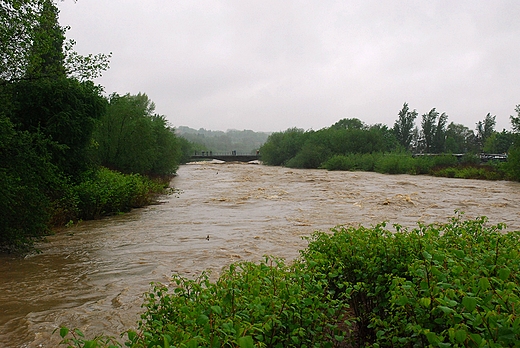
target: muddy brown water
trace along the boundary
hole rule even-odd
[[[182,165],[171,184],[181,191],[180,195],[164,197],[162,203],[98,221],[86,222],[59,232],[38,245],[42,253],[20,258],[5,255],[0,257],[0,347],[56,347],[59,335],[51,335],[53,330],[61,325],[79,328],[91,336],[102,333],[118,336],[124,330],[135,326],[141,310],[142,294],[150,289],[150,282],[167,282],[173,272],[192,278],[204,270],[212,270],[215,278],[224,266],[239,260],[260,260],[266,253],[290,260],[298,256],[298,250],[305,248],[306,242],[301,239],[316,230],[326,230],[337,225],[371,225],[384,221],[414,228],[418,220],[426,223],[447,222],[457,209],[464,212],[466,217],[488,216],[491,223],[505,222],[510,230],[520,230],[520,183],[499,181],[495,182],[402,175],[394,176],[360,172],[329,172],[322,170],[302,170],[247,164],[205,164]]]

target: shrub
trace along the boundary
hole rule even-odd
[[[463,221],[457,215],[450,223],[441,225],[421,225],[410,232],[396,225],[397,232],[391,233],[381,225],[371,228],[335,228],[333,234],[315,233],[310,240],[309,248],[302,253],[305,260],[317,263],[319,271],[328,274],[329,286],[334,289],[334,284],[342,284],[348,293],[358,327],[358,345],[369,344],[381,347],[410,346],[446,346],[487,347],[514,346],[520,339],[520,320],[515,312],[520,304],[520,253],[517,246],[520,241],[520,232],[502,233],[503,224],[487,227],[485,218]]]
[[[375,165],[375,171],[380,173],[389,174],[416,174],[414,168],[417,160],[410,156],[406,154],[394,153],[396,154],[387,154],[380,157],[379,161]]]
[[[160,185],[155,183],[145,177],[138,174],[125,175],[105,168],[101,168],[90,177],[80,183],[73,189],[77,197],[79,216],[80,219],[94,219],[111,213],[126,212],[133,208],[141,207],[151,202],[154,194],[160,193],[165,189]]]
[[[321,169],[322,168],[329,170],[343,170],[354,171],[358,170],[363,171],[374,171],[376,164],[380,159],[383,155],[379,153],[374,153],[372,154],[355,154],[339,155],[335,155],[330,158],[321,165]]]
[[[203,273],[198,279],[191,280],[175,275],[172,280],[174,287],[171,294],[166,286],[159,284],[155,285],[152,292],[147,294],[144,306],[146,310],[139,325],[141,333],[129,332],[132,347],[161,347],[166,346],[189,347],[251,347],[255,346],[272,347],[298,347],[309,346],[332,347],[334,342],[344,339],[338,328],[339,317],[346,310],[341,297],[334,299],[327,282],[321,274],[307,272],[303,264],[297,263],[287,267],[281,259],[267,258],[259,264],[248,262],[232,264],[215,283],[210,282],[207,273]]]
[[[517,346],[520,339],[520,320],[517,313],[520,303],[520,231],[503,233],[503,225],[488,226],[485,216],[472,220],[462,220],[458,214],[448,224],[419,225],[411,231],[394,224],[395,231],[390,231],[384,223],[371,227],[339,227],[332,229],[332,233],[316,232],[309,238],[309,246],[291,266],[286,266],[281,259],[267,258],[258,264],[247,262],[232,264],[214,284],[206,273],[193,280],[174,275],[172,289],[158,283],[146,297],[139,332],[129,331],[127,346],[134,347],[312,347],[329,347],[348,344],[379,347],[492,347]],[[78,333],[72,330],[73,338],[66,338],[69,330],[61,329],[63,342],[77,346],[106,347],[111,338],[102,336],[90,341],[77,337]]]

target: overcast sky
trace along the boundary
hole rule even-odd
[[[358,118],[367,124],[383,123],[392,126],[404,102],[421,115],[434,108],[449,115],[448,122],[461,123],[471,128],[489,112],[497,118],[497,130],[510,129],[509,117],[520,102],[520,0],[444,1],[372,1],[364,0],[338,1],[232,0],[226,1],[152,0],[66,0],[59,3],[61,24],[71,26],[67,36],[77,41],[76,49],[80,54],[112,52],[110,68],[97,82],[105,87],[106,93],[146,93],[155,104],[157,113],[165,115],[173,126],[186,126],[211,130],[246,129],[257,131],[279,131],[294,127],[317,130],[331,125],[343,118]]]

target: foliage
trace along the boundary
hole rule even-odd
[[[458,215],[448,224],[426,226],[420,223],[418,228],[409,231],[396,224],[396,232],[391,232],[382,224],[369,228],[335,228],[332,234],[317,232],[311,237],[308,249],[302,252],[304,259],[317,264],[316,269],[328,275],[331,289],[347,291],[351,306],[354,310],[358,327],[358,345],[369,344],[380,347],[411,346],[464,346],[468,347],[487,346],[511,346],[520,339],[520,320],[516,316],[516,309],[520,303],[519,293],[520,287],[520,254],[517,248],[520,237],[520,232],[504,234],[500,231],[504,225],[486,227],[486,218],[462,221]],[[348,284],[343,287],[333,288],[338,284]]]
[[[469,179],[494,180],[503,180],[507,177],[502,165],[471,165],[466,164],[466,165],[455,166],[438,168],[431,171],[431,174],[435,176]]]
[[[60,188],[62,179],[58,170],[49,160],[50,155],[47,151],[49,140],[40,133],[30,133],[26,131],[17,131],[9,119],[0,113],[0,210],[2,214],[0,221],[0,248],[7,248],[11,250],[25,249],[32,245],[32,238],[41,236],[47,232],[50,215],[49,207],[52,199]]]
[[[233,264],[222,274],[216,283],[209,282],[208,274],[204,273],[196,280],[191,280],[178,276],[172,277],[173,289],[171,294],[166,286],[159,284],[155,285],[152,292],[146,294],[145,306],[146,310],[140,323],[140,333],[128,332],[132,347],[255,347],[309,347],[313,346],[332,347],[335,342],[344,339],[337,325],[345,309],[342,296],[335,296],[324,279],[324,274],[307,271],[306,264],[298,263],[287,267],[281,259],[267,258],[259,263],[244,262]]]
[[[316,232],[308,238],[309,245],[292,265],[286,266],[282,260],[270,257],[259,263],[243,262],[230,265],[216,282],[210,282],[206,272],[194,281],[174,274],[170,286],[155,284],[152,291],[145,295],[144,309],[138,331],[127,331],[129,347],[330,347],[348,344],[357,346],[392,347],[492,347],[515,346],[520,339],[520,318],[516,315],[520,301],[520,231],[503,233],[504,224],[488,226],[485,216],[468,221],[458,214],[447,223],[426,225],[418,222],[418,227],[410,230],[396,224],[391,231],[384,223],[371,227],[337,227],[328,232]],[[69,347],[109,347],[110,337],[100,336],[88,342],[79,332],[61,328],[60,334]]]
[[[510,116],[513,130],[514,130],[513,136],[513,144],[509,150],[508,161],[505,167],[508,174],[511,179],[518,181],[520,181],[520,104],[516,106],[515,110],[518,116]]]
[[[85,82],[81,83],[72,79],[62,77],[22,81],[5,86],[4,90],[9,94],[12,107],[8,114],[17,129],[34,133],[40,133],[49,139],[48,151],[52,154],[51,161],[66,175],[75,178],[90,167],[89,156],[91,137],[95,122],[105,112],[106,102],[100,94],[100,89],[91,82]]]
[[[370,154],[355,154],[339,155],[335,155],[330,158],[321,165],[321,169],[322,168],[329,170],[335,170],[358,171],[375,171],[376,163],[378,163],[383,155],[382,153],[372,153]]]
[[[271,134],[264,145],[260,149],[262,156],[262,160],[265,164],[278,166],[280,165],[284,165],[299,152],[305,142],[307,135],[302,129],[292,128],[282,132],[276,132]]]
[[[60,26],[58,22],[59,10],[52,0],[0,0],[0,80],[8,82],[58,76],[62,77],[66,75],[82,81],[87,81],[100,76],[102,72],[108,68],[110,55],[101,54],[82,56],[73,50],[75,43],[74,39],[65,43],[65,33],[68,28]]]
[[[72,189],[74,194],[77,198],[78,218],[83,220],[96,219],[108,214],[128,211],[135,208],[150,204],[154,196],[164,191],[164,187],[138,174],[126,175],[104,168],[100,168]]]
[[[317,168],[331,166],[326,162],[334,156],[346,156],[350,154],[366,154],[391,151],[397,147],[397,142],[392,131],[383,125],[364,126],[358,119],[344,119],[330,127],[315,131],[304,131],[300,129],[289,129],[284,132],[272,133],[260,150],[264,163],[271,165],[283,165],[298,168]]]
[[[402,109],[398,112],[398,118],[395,122],[393,127],[393,131],[397,140],[404,150],[411,150],[411,145],[413,134],[413,129],[415,124],[415,120],[418,114],[416,110],[410,111],[407,103],[405,102]]]
[[[60,345],[65,345],[69,348],[108,348],[119,348],[123,346],[113,337],[105,336],[102,335],[97,337],[91,340],[86,339],[84,334],[78,329],[71,330],[65,327],[61,327],[61,328],[54,330],[53,334],[59,330],[59,334],[61,338]]]
[[[97,124],[94,133],[94,140],[97,146],[96,157],[101,165],[127,173],[134,173],[158,175],[167,175],[175,173],[182,156],[178,142],[173,130],[168,124],[164,116],[155,114],[155,105],[146,94],[140,93],[134,96],[129,94],[123,96],[112,94],[109,99],[108,111]]]
[[[496,116],[492,116],[489,112],[483,121],[477,122],[476,127],[477,134],[476,135],[476,140],[480,150],[483,150],[487,140],[489,138],[496,132],[494,128],[496,124]]]
[[[444,113],[441,114],[434,108],[427,113],[422,115],[421,127],[422,127],[421,131],[420,152],[427,153],[433,153],[438,154],[444,152],[445,148],[446,134],[446,125],[448,116]]]
[[[510,118],[512,126],[514,132],[519,133],[520,133],[520,104],[519,104],[515,106],[515,111],[517,114],[517,116],[515,116],[511,115]]]
[[[477,153],[478,151],[476,144],[475,136],[473,131],[467,127],[461,124],[456,124],[452,122],[447,126],[446,133],[446,142],[445,151],[449,153],[459,154],[470,153]]]
[[[483,150],[484,153],[499,154],[503,153],[507,153],[513,144],[515,135],[511,132],[504,130],[501,132],[495,132],[490,136],[486,139]]]

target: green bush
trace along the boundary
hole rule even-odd
[[[321,169],[322,168],[329,170],[366,171],[374,171],[377,163],[378,163],[383,155],[380,153],[373,153],[371,154],[355,154],[339,155],[335,155],[330,158],[321,165]]]
[[[520,304],[520,254],[518,247],[520,232],[501,233],[502,225],[486,227],[486,218],[464,221],[457,216],[449,224],[421,226],[411,231],[396,226],[396,233],[390,232],[382,224],[371,228],[338,228],[333,230],[333,234],[315,233],[310,240],[309,248],[302,253],[305,261],[316,263],[319,272],[327,272],[331,288],[340,283],[348,294],[358,327],[357,338],[359,345],[369,344],[380,347],[411,346],[446,346],[483,347],[514,346],[520,339],[520,320],[515,312]]]
[[[150,203],[154,195],[164,191],[164,187],[138,174],[125,175],[105,168],[101,168],[90,177],[80,183],[73,189],[77,199],[79,218],[84,220],[91,219],[95,219],[108,214],[122,212],[126,212],[133,208],[141,207]]]
[[[231,265],[215,283],[209,281],[208,274],[204,273],[196,280],[191,280],[175,275],[172,280],[175,285],[171,293],[166,286],[159,284],[155,285],[153,291],[147,294],[144,306],[146,310],[139,325],[140,333],[128,332],[132,347],[304,347],[330,347],[344,338],[337,325],[346,308],[341,296],[335,299],[323,274],[307,272],[304,264],[298,263],[287,267],[281,259],[266,258],[264,262],[258,263],[244,262]]]
[[[417,160],[409,155],[405,154],[397,153],[391,153],[380,157],[378,161],[376,162],[374,170],[377,172],[385,174],[416,174],[416,166]]]
[[[520,319],[517,312],[520,307],[520,231],[504,233],[502,224],[487,227],[487,219],[483,217],[464,221],[459,214],[447,224],[419,225],[410,231],[396,224],[391,232],[384,223],[370,228],[339,227],[332,229],[332,233],[316,232],[309,238],[309,246],[290,267],[279,259],[269,258],[258,264],[247,262],[232,264],[214,284],[205,273],[193,280],[174,275],[171,288],[157,283],[147,295],[138,331],[128,331],[129,347],[321,347],[344,346],[405,347],[514,347],[520,342]],[[100,336],[89,342],[75,330],[68,339],[69,330],[62,328],[59,333],[69,347],[105,347],[113,343],[110,337]]]

